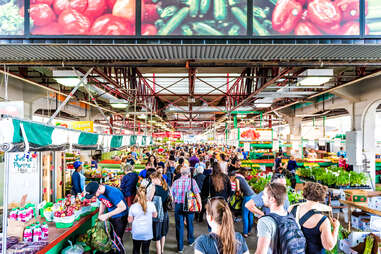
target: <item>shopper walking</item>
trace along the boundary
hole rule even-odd
[[[120,239],[119,243],[120,253],[124,253],[123,239],[123,235],[127,224],[127,205],[123,193],[117,188],[106,185],[101,185],[96,182],[90,182],[86,187],[86,191],[87,193],[85,197],[87,199],[91,199],[94,195],[101,201],[98,214],[98,219],[102,221],[109,220],[113,227],[114,231],[119,238]]]
[[[129,164],[125,164],[124,167],[125,176],[123,176],[121,183],[120,188],[127,202],[128,208],[129,206],[130,208],[133,203],[136,193],[136,188],[138,181],[138,176],[136,172],[133,172],[133,168],[134,167]]]
[[[325,250],[331,250],[336,246],[340,223],[338,220],[334,218],[329,219],[316,210],[315,207],[320,202],[324,201],[327,193],[327,187],[320,184],[319,183],[307,182],[303,191],[303,195],[307,202],[300,205],[296,205],[290,208],[291,215],[292,213],[300,225],[305,237],[307,241],[307,247],[306,254],[321,253],[325,253]],[[333,226],[333,232],[331,229]]]
[[[190,167],[195,167],[196,164],[200,162],[199,158],[197,157],[196,153],[192,153],[190,159],[189,157],[189,161]]]
[[[231,189],[231,185],[229,177],[221,171],[220,164],[216,163],[214,163],[213,167],[213,171],[211,176],[207,176],[204,181],[202,188],[201,196],[204,201],[208,198],[212,198],[217,196],[222,197],[227,201],[231,195],[232,194]]]
[[[181,167],[181,177],[173,183],[171,190],[174,199],[175,205],[175,214],[176,232],[177,246],[179,253],[182,253],[184,248],[183,244],[184,222],[185,217],[187,225],[187,233],[188,243],[191,244],[194,242],[193,227],[193,221],[194,213],[184,212],[185,194],[190,191],[192,186],[193,186],[192,192],[195,193],[198,203],[201,207],[201,199],[199,195],[200,191],[195,180],[190,177],[190,171],[188,167]]]
[[[156,254],[160,254],[164,252],[165,238],[168,232],[169,226],[169,221],[167,205],[168,199],[171,199],[169,192],[167,183],[164,180],[162,176],[159,172],[156,172],[151,175],[152,183],[155,187],[154,196],[154,201],[158,200],[159,204],[155,204],[158,215],[153,221],[153,239],[156,244]]]
[[[82,169],[82,162],[80,161],[75,161],[73,164],[74,167],[74,171],[71,177],[72,185],[72,194],[75,195],[82,193],[84,189],[85,181],[85,176],[81,173]]]
[[[269,215],[261,217],[258,221],[257,230],[257,234],[258,238],[257,247],[255,254],[271,254],[275,253],[290,254],[305,254],[306,240],[302,232],[298,226],[293,216],[287,213],[287,212],[284,208],[284,201],[287,194],[286,186],[278,183],[269,183],[264,190],[263,199],[265,204],[270,210]]]
[[[149,254],[149,249],[150,243],[153,237],[152,224],[152,218],[156,218],[157,214],[155,206],[151,201],[147,201],[146,194],[146,189],[143,187],[139,187],[137,191],[137,203],[133,204],[129,210],[128,221],[130,223],[132,223],[132,228],[133,250],[133,254],[138,254],[142,253],[145,254]]]
[[[224,153],[222,153],[221,152],[220,157],[221,161],[220,159],[219,164],[222,174],[223,172],[226,176],[228,172],[228,164],[226,156]]]
[[[211,233],[202,235],[196,239],[195,246],[195,254],[217,254],[221,253],[242,254],[248,254],[249,252],[248,247],[245,240],[240,233],[236,233],[234,229],[234,225],[231,212],[228,205],[224,199],[220,198],[213,198],[209,200],[206,206],[206,216],[208,223],[211,227]]]
[[[263,191],[258,194],[253,196],[251,200],[248,201],[245,205],[247,209],[251,212],[255,214],[259,217],[270,214],[270,210],[267,206],[266,208],[263,197],[264,195],[264,191]],[[274,174],[271,180],[271,182],[281,184],[286,187],[286,178],[281,174],[275,173],[277,174]],[[289,207],[290,204],[288,198],[286,196],[284,204],[284,208],[286,212]]]
[[[236,174],[236,179],[238,179],[239,185],[239,189],[241,192],[243,196],[242,210],[243,228],[243,235],[246,239],[250,233],[251,235],[251,231],[253,224],[253,214],[246,208],[245,204],[251,200],[254,196],[254,192],[248,183],[245,178],[247,171],[245,168],[241,168]]]

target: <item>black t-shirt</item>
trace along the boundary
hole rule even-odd
[[[221,243],[220,245],[218,241],[218,237],[216,234],[210,233],[212,234],[202,235],[200,236],[196,239],[194,248],[202,253],[209,254],[218,254],[222,252],[216,248],[221,248]],[[236,247],[236,253],[234,254],[242,254],[248,251],[248,247],[245,240],[241,234],[236,232],[235,235],[237,244]]]
[[[162,201],[162,205],[165,212],[166,210],[166,208],[165,203],[169,195],[168,190],[163,190],[165,189],[161,186],[159,186],[155,185],[155,194],[153,195],[158,196],[160,196]]]

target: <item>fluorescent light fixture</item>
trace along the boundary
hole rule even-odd
[[[111,105],[110,103],[111,107],[118,109],[124,109],[128,107],[128,103],[111,103]]]
[[[237,114],[237,116],[236,114],[237,118],[244,118],[248,115],[244,114]]]
[[[64,86],[69,87],[75,87],[80,81],[80,79],[78,78],[55,78],[56,82]],[[83,85],[82,83],[81,86]]]
[[[271,103],[262,103],[258,104],[255,104],[253,105],[257,108],[266,108],[271,106],[273,104]]]
[[[302,86],[318,86],[323,84],[326,83],[332,79],[334,72],[333,74],[333,69],[308,69],[300,74],[302,76],[306,76],[307,77],[298,78],[298,83]]]

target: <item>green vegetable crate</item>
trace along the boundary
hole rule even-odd
[[[367,203],[368,199],[367,198],[367,191],[361,190],[352,189],[350,190],[345,190],[344,193],[345,191],[346,200],[358,203]]]

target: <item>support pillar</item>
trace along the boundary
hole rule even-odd
[[[359,172],[365,172],[370,174],[373,186],[375,186],[375,157],[376,141],[375,137],[376,117],[376,109],[381,102],[381,98],[380,100],[368,101],[364,101],[352,103],[352,107],[348,111],[350,112],[352,124],[352,131],[347,133],[346,147],[348,160],[349,164],[353,165],[354,171]]]
[[[302,139],[301,135],[302,129],[302,118],[295,117],[291,117],[287,119],[287,121],[290,129],[290,133],[287,137],[287,143],[292,144],[292,148],[287,149],[287,153],[289,153],[294,156],[298,158],[302,158],[303,152],[301,139]]]

